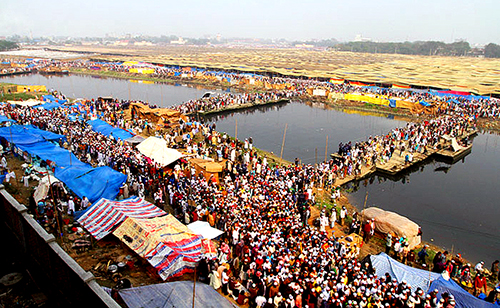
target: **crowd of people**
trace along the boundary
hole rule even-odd
[[[224,172],[219,182],[196,173],[193,167],[183,161],[170,171],[158,165],[143,155],[130,144],[112,136],[108,137],[92,130],[85,120],[99,117],[118,127],[134,130],[154,128],[154,124],[142,119],[126,120],[124,111],[130,102],[98,100],[82,101],[78,106],[48,110],[42,108],[18,107],[7,104],[0,106],[0,114],[8,116],[19,124],[28,124],[66,136],[66,142],[61,142],[61,146],[68,148],[82,161],[95,166],[109,166],[128,175],[120,197],[125,198],[131,195],[152,198],[159,207],[170,205],[178,219],[185,223],[203,219],[224,232],[219,245],[217,259],[200,261],[200,278],[225,294],[233,296],[238,303],[258,307],[454,307],[455,301],[452,295],[443,295],[439,301],[435,290],[428,295],[421,289],[412,289],[405,281],[397,281],[392,276],[376,277],[370,263],[359,259],[360,244],[334,235],[326,231],[325,225],[333,226],[337,220],[353,233],[360,233],[362,221],[355,216],[347,226],[345,208],[321,211],[318,228],[308,223],[315,202],[314,187],[327,185],[335,198],[339,197],[334,180],[359,172],[361,167],[385,162],[393,155],[426,151],[429,147],[435,147],[444,134],[457,138],[475,125],[474,116],[461,114],[461,110],[421,123],[409,123],[404,127],[395,129],[385,135],[370,137],[364,142],[341,144],[339,148],[340,159],[326,161],[317,166],[301,164],[297,161],[287,166],[269,164],[267,156],[258,156],[251,137],[243,141],[235,140],[225,134],[217,132],[215,125],[181,122],[173,131],[165,132],[163,137],[171,142],[178,136],[182,136],[182,147],[196,156],[212,158],[225,164]],[[273,98],[262,94],[251,94],[239,96],[227,94],[225,103],[216,96],[211,102],[189,102],[178,107],[183,113],[223,107],[229,100],[249,100]],[[68,204],[68,213],[90,206],[88,202],[61,191],[56,197]],[[53,207],[45,203],[37,209],[40,216],[54,219]],[[374,230],[368,227],[362,230],[369,234]],[[76,119],[70,120],[70,114],[77,114]],[[53,199],[48,202],[57,205],[59,201]]]

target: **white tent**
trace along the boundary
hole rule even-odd
[[[40,181],[39,184],[35,191],[33,196],[35,201],[37,203],[41,200],[45,199],[47,197],[49,190],[49,183],[52,184],[57,182],[61,182],[57,178],[51,175],[43,177]],[[49,182],[49,178],[50,176],[50,180]]]
[[[213,239],[219,236],[224,233],[224,232],[218,229],[211,227],[209,223],[204,221],[195,221],[195,222],[188,224],[187,227],[194,233],[203,236],[204,239]]]
[[[150,158],[161,165],[164,166],[168,165],[183,157],[182,153],[174,149],[168,148],[166,142],[163,138],[155,137],[151,136],[139,144],[137,148],[142,154]]]
[[[29,99],[25,101],[8,101],[8,103],[23,106],[34,106],[39,105],[44,102],[42,102],[38,100],[33,99]]]

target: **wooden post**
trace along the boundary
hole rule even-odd
[[[194,276],[193,291],[192,304],[192,308],[196,307],[195,306],[195,296],[196,280],[196,266],[195,264],[194,272]]]
[[[327,156],[328,142],[328,134],[326,137],[325,155],[325,162],[327,162]]]
[[[280,160],[281,162],[282,158],[284,147],[286,135],[287,127],[287,123],[286,123],[284,132],[282,144],[280,156]]]
[[[237,141],[238,127],[237,122],[238,124],[237,119],[235,119],[235,138]]]

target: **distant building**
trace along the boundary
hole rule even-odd
[[[366,38],[361,35],[362,34],[357,34],[354,39],[354,42],[370,42],[373,40],[370,38]]]
[[[186,44],[187,40],[186,42],[182,37],[179,37],[178,40],[174,40],[170,41],[170,44],[178,45],[182,45]]]
[[[303,48],[305,49],[310,48],[314,48],[314,45],[308,44],[296,44],[295,47],[298,48]]]

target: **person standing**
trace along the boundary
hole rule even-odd
[[[388,255],[390,255],[390,253],[392,246],[392,235],[389,231],[386,236],[386,244],[385,242],[386,246],[385,253]]]
[[[340,211],[340,223],[343,227],[344,224],[344,221],[346,217],[347,211],[345,207],[346,206],[342,206],[342,209]]]
[[[336,207],[333,207],[331,211],[330,218],[330,227],[333,229],[334,228],[337,217],[337,214]]]

